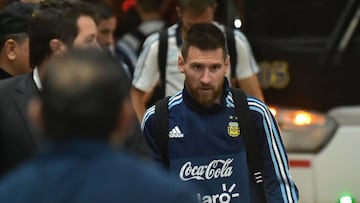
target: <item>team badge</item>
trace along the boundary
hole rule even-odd
[[[237,122],[229,122],[228,125],[228,132],[229,136],[234,137],[238,137],[240,134],[240,130],[239,123]]]

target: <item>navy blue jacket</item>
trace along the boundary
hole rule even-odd
[[[18,169],[6,176],[0,183],[0,201],[4,203],[123,203],[157,202],[170,203],[196,202],[196,198],[194,193],[188,190],[192,188],[185,188],[181,182],[172,177],[166,176],[155,167],[148,164],[141,163],[120,152],[113,151],[106,143],[84,140],[75,140],[75,141],[53,144],[48,147]]]
[[[215,104],[207,109],[197,104],[185,89],[170,98],[168,103],[169,107],[169,144],[168,142],[170,165],[170,171],[178,176],[180,180],[197,185],[201,190],[197,191],[198,198],[203,202],[257,202],[256,195],[260,191],[256,191],[253,181],[250,177],[247,163],[246,150],[235,110],[235,105],[227,81],[224,86],[222,104]],[[267,202],[274,203],[292,203],[298,201],[298,191],[290,175],[287,157],[276,121],[264,103],[252,97],[247,97],[251,122],[254,124],[256,134],[262,157],[264,186]],[[155,160],[162,164],[162,157],[152,135],[154,123],[153,118],[155,111],[154,105],[148,109],[144,116],[142,127],[147,142],[154,153]]]

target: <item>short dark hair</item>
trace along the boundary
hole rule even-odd
[[[188,51],[191,46],[199,48],[201,50],[214,50],[220,48],[223,50],[224,61],[227,57],[228,53],[225,35],[224,34],[217,26],[212,23],[198,23],[191,26],[191,27],[187,33],[187,34],[183,42],[181,49],[181,53],[185,61],[187,59],[188,55]]]
[[[87,0],[88,3],[91,3],[96,13],[96,21],[97,25],[101,20],[106,20],[113,17],[116,17],[116,14],[114,9],[108,4],[102,0]]]
[[[74,50],[69,51],[58,57],[53,57],[46,66],[46,73],[43,82],[43,90],[40,97],[43,105],[44,131],[51,137],[60,138],[64,138],[76,136],[90,138],[107,139],[114,128],[117,121],[121,104],[128,98],[129,86],[126,76],[119,71],[112,58],[99,50],[85,49]]]
[[[163,1],[164,0],[137,0],[137,5],[141,7],[143,11],[148,12],[160,12],[160,8],[162,7]]]
[[[178,0],[177,3],[180,9],[183,10],[188,10],[195,14],[201,14],[208,8],[217,4],[216,1],[217,0]]]
[[[13,39],[15,41],[19,44],[23,44],[28,37],[28,34],[26,33],[14,33],[16,34],[12,34],[0,35],[0,52],[1,52],[4,46],[6,41],[10,39]]]
[[[30,63],[32,67],[40,65],[45,59],[51,55],[51,50],[49,46],[51,39],[57,38],[64,42],[67,46],[71,47],[75,38],[78,34],[78,27],[77,22],[80,16],[85,15],[94,18],[95,14],[92,7],[88,4],[79,0],[45,0],[47,1],[42,1],[34,12],[30,21],[29,33],[30,51]]]

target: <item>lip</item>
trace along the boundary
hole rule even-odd
[[[212,88],[200,88],[199,90],[203,92],[211,92],[212,90]]]

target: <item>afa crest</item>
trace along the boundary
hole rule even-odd
[[[229,122],[228,124],[228,128],[227,126],[229,136],[234,137],[238,137],[240,134],[240,130],[239,123],[237,122]]]

